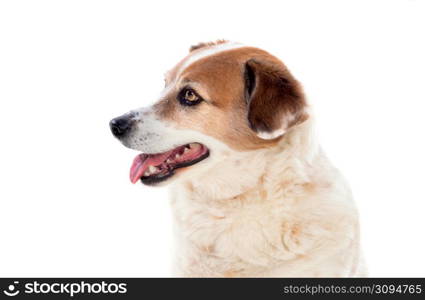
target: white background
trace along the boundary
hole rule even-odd
[[[185,55],[191,44],[222,38],[264,48],[282,59],[304,85],[310,102],[315,108],[322,145],[351,183],[361,214],[364,250],[372,276],[425,276],[425,216],[424,170],[425,166],[425,58],[425,8],[424,1],[264,1],[0,1],[0,127],[1,131],[0,164],[0,276],[168,276],[173,246],[171,216],[165,189],[157,189],[131,184],[128,178],[130,164],[136,153],[121,146],[109,133],[108,120],[130,109],[150,104],[155,100],[163,85],[163,73]]]

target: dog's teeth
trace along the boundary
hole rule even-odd
[[[196,143],[192,143],[194,144],[191,144],[191,148],[193,148],[195,150],[200,148],[200,145]]]
[[[180,154],[176,154],[175,157],[176,159],[180,158]]]
[[[151,165],[150,167],[149,165],[149,169],[148,169],[151,174],[156,172],[158,170],[157,167]]]
[[[184,153],[188,153],[186,152],[190,151],[189,148],[185,148],[184,151]]]
[[[144,176],[148,176],[152,174],[148,171],[147,170],[144,174]]]
[[[166,162],[167,163],[171,163],[173,161],[171,159],[167,159]]]

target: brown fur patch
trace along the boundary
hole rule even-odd
[[[223,275],[224,277],[229,278],[233,278],[238,277],[240,276],[238,271],[236,270],[228,270],[224,272]]]
[[[271,132],[280,129],[286,130],[296,124],[300,123],[306,119],[304,108],[306,107],[306,102],[300,85],[281,62],[272,56],[264,57],[254,58],[247,61],[246,66],[247,73],[251,73],[246,77],[251,77],[252,90],[247,96],[249,104],[248,120],[252,129],[256,131]]]
[[[265,118],[264,123],[271,129],[278,125],[279,115],[284,120],[285,114],[294,113],[306,104],[300,95],[299,103],[295,103],[294,94],[284,99],[278,97],[278,92],[287,92],[287,90],[274,91],[274,97],[268,101],[263,97],[267,97],[267,89],[273,88],[276,80],[261,79],[254,93],[256,98],[248,105],[246,97],[245,74],[245,63],[251,60],[253,69],[260,71],[260,62],[266,61],[281,72],[277,74],[284,74],[291,83],[295,81],[280,61],[263,50],[250,47],[243,47],[235,49],[227,50],[197,60],[183,70],[179,69],[190,56],[184,59],[168,74],[170,82],[187,82],[187,85],[195,89],[200,88],[199,94],[206,95],[205,101],[196,106],[188,107],[182,106],[176,98],[179,91],[175,89],[170,91],[168,95],[154,106],[156,113],[160,119],[168,120],[178,128],[196,130],[222,141],[235,150],[252,150],[275,145],[280,139],[265,140],[258,137],[256,133],[251,129],[248,120],[248,110],[250,109],[254,125],[257,118]],[[291,119],[291,125],[302,119],[298,116]],[[274,71],[268,71],[269,75],[274,75]],[[297,92],[302,90],[297,84]]]

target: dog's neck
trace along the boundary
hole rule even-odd
[[[278,182],[275,178],[281,178],[283,181],[288,180],[288,184],[304,183],[309,181],[309,174],[299,174],[309,169],[318,153],[319,149],[314,131],[314,122],[311,118],[303,123],[289,130],[282,138],[278,145],[271,148],[239,153],[230,156],[216,164],[214,167],[207,172],[196,177],[196,180],[190,180],[180,183],[175,186],[175,192],[184,193],[186,198],[192,199],[196,201],[211,203],[222,200],[227,200],[231,198],[247,198],[252,199],[252,197],[243,197],[253,193],[261,193],[261,190],[268,190],[273,187],[269,185]],[[304,164],[308,168],[298,168],[299,164]],[[275,180],[268,180],[272,178]]]

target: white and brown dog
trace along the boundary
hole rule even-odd
[[[179,244],[175,266],[176,275],[195,277],[301,277],[365,276],[366,272],[360,249],[358,215],[348,186],[339,172],[331,164],[317,143],[313,128],[313,119],[300,85],[280,60],[263,50],[223,41],[213,43],[203,43],[191,48],[190,54],[165,75],[165,88],[157,102],[151,107],[134,110],[111,121],[110,126],[113,133],[125,146],[142,152],[134,160],[130,173],[131,181],[151,185],[172,184],[172,205],[175,215],[176,233]]]

